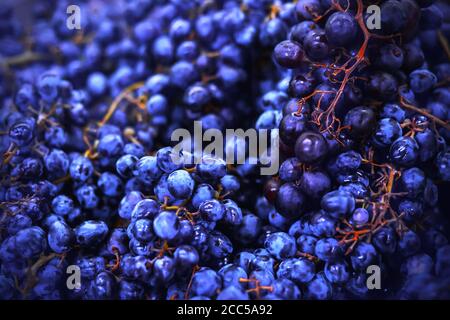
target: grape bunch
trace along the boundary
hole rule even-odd
[[[197,0],[114,0],[114,5],[98,0],[78,1],[81,29],[67,28],[67,8],[73,1],[35,0],[26,10],[27,21],[18,18],[24,9],[0,5],[0,154],[0,299],[152,299],[156,300],[335,299],[450,299],[450,257],[448,205],[445,200],[450,181],[449,121],[450,91],[450,5],[440,0],[389,0],[376,2],[359,0]],[[260,175],[261,164],[231,164],[217,156],[176,150],[171,133],[180,128],[193,132],[193,121],[200,121],[204,129],[270,129],[279,136],[280,168],[275,176]],[[372,29],[370,4],[379,6],[380,27]],[[369,286],[372,267],[380,273],[382,290]],[[69,283],[68,269],[80,273],[79,281]],[[247,148],[230,141],[223,148]]]
[[[265,194],[277,214],[282,217],[284,229],[298,245],[288,256],[300,256],[315,263],[316,269],[306,281],[320,281],[323,285],[322,297],[378,297],[367,288],[368,267],[375,265],[380,268],[388,294],[382,293],[382,298],[448,298],[448,272],[444,271],[446,262],[448,213],[439,209],[439,195],[445,194],[445,186],[440,193],[438,185],[448,181],[448,98],[449,86],[448,43],[444,34],[447,26],[442,15],[449,7],[441,3],[406,1],[385,1],[380,5],[381,29],[369,31],[365,4],[361,1],[298,1],[297,8],[302,21],[291,27],[284,40],[278,43],[272,52],[277,67],[289,71],[290,78],[284,94],[288,96],[278,125],[284,160],[280,167],[279,175],[266,181]],[[423,39],[432,34],[437,42],[426,46]],[[283,74],[276,80],[286,81]]]

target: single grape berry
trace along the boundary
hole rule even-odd
[[[298,138],[295,144],[295,154],[298,159],[302,162],[307,163],[312,163],[320,161],[327,155],[328,151],[328,145],[326,141],[323,136],[317,133],[311,132],[303,132]]]
[[[274,57],[278,64],[279,64],[283,67],[287,68],[291,68],[291,69],[299,67],[302,61],[303,57],[303,50],[301,44],[295,41],[290,40],[286,40],[281,42],[275,47],[274,52]]]
[[[345,12],[334,12],[328,19],[326,23],[325,29],[325,33],[329,42],[337,46],[346,46],[354,40],[357,34],[357,27],[355,19],[349,13]]]

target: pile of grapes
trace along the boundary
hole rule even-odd
[[[450,183],[450,3],[439,0],[296,0],[144,0],[84,1],[38,0],[21,9],[0,4],[0,299],[284,299],[450,299],[450,208],[447,200]],[[174,161],[175,149],[170,137],[175,128],[193,129],[194,121],[200,121],[204,129],[250,129],[278,132],[280,167],[276,176],[260,175],[261,163],[231,164],[213,155],[204,155],[198,164]],[[76,1],[74,11],[66,10]]]

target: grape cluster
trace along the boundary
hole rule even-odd
[[[378,296],[393,298],[448,298],[449,275],[442,266],[446,263],[448,215],[438,207],[439,184],[449,179],[447,140],[450,127],[448,123],[448,81],[449,77],[448,48],[444,33],[448,28],[442,15],[449,7],[441,3],[389,0],[380,4],[381,30],[369,30],[363,1],[322,1],[310,0],[296,3],[301,22],[291,27],[285,39],[274,46],[273,57],[278,68],[289,70],[287,90],[288,101],[284,105],[278,126],[284,159],[280,167],[279,175],[266,181],[265,194],[277,214],[283,217],[284,231],[284,247],[276,248],[286,250],[287,257],[299,256],[316,263],[306,280],[293,279],[298,283],[313,281],[323,282],[321,297],[378,297],[367,288],[368,266],[377,265],[384,275],[382,280],[391,291]],[[424,37],[433,35],[436,41],[431,47],[424,44]],[[271,253],[272,235],[266,240],[266,249]],[[277,81],[285,81],[285,75],[281,74]]]
[[[66,8],[74,1],[41,0],[29,7],[30,25],[17,18],[15,9],[4,4],[0,8],[0,133],[1,173],[0,198],[0,299],[380,299],[411,299],[450,298],[450,257],[448,204],[444,203],[450,180],[449,122],[450,90],[450,6],[441,0],[379,0],[381,28],[369,29],[369,1],[355,0],[165,0],[115,0],[113,5],[94,0],[79,1],[81,29],[68,29]],[[201,121],[204,130],[238,128],[279,129],[280,169],[274,177],[261,176],[256,164],[232,165],[213,155],[203,155],[196,165],[187,150],[178,154],[169,136],[177,128],[192,130],[194,121]],[[370,290],[369,268],[375,266],[380,273],[382,290]],[[80,270],[80,282],[69,286],[67,270]]]

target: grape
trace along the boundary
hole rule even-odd
[[[209,268],[203,268],[197,272],[194,276],[192,280],[192,284],[191,291],[193,295],[197,295],[201,296],[212,297],[216,294],[217,290],[221,288],[220,277],[215,271]]]
[[[303,51],[300,44],[289,40],[284,40],[286,41],[281,42],[275,47],[274,52],[274,56],[276,61],[282,66],[286,68],[294,68],[298,67],[301,62],[303,58]]]
[[[347,46],[356,35],[357,33],[357,28],[356,23],[353,16],[347,13],[337,12],[331,15],[328,19],[326,23],[325,30],[327,38],[333,45],[340,46]]]
[[[218,221],[222,219],[224,217],[226,209],[224,205],[216,199],[212,199],[212,200],[203,201],[199,208],[199,211],[205,219],[212,221]]]
[[[72,161],[69,168],[71,177],[76,180],[81,182],[85,182],[86,181],[92,176],[94,169],[94,168],[90,160],[84,157],[80,156],[79,156],[72,160]]]
[[[327,57],[329,51],[329,47],[327,38],[324,30],[318,29],[313,30],[309,31],[304,40],[304,45],[307,56],[311,59],[315,61],[319,61]]]
[[[404,61],[404,54],[402,50],[402,49],[395,45],[389,44],[384,46],[380,49],[380,55],[381,55],[378,59],[378,63],[380,67],[385,68],[388,70],[393,70],[398,69],[403,65]]]
[[[301,209],[305,201],[304,196],[301,192],[297,186],[292,183],[284,183],[280,188],[276,200],[276,207],[279,212],[283,215],[288,218],[293,218],[298,217],[302,214]]]
[[[307,163],[311,163],[319,161],[325,157],[328,151],[328,146],[324,138],[319,134],[311,132],[303,132],[298,138],[295,144],[295,153],[297,158],[302,162]]]
[[[153,228],[156,235],[162,239],[167,240],[171,240],[176,237],[179,230],[179,222],[177,216],[172,212],[166,211],[162,211],[157,215],[153,221]]]
[[[424,93],[428,91],[436,84],[437,80],[436,76],[431,72],[427,70],[420,69],[418,70],[414,70],[409,76],[411,89],[416,93]]]
[[[349,271],[349,267],[347,266],[345,262],[337,262],[335,263],[327,263],[324,268],[324,272],[325,276],[328,280],[329,281],[334,284],[337,283],[347,283],[350,277]]]
[[[265,246],[268,251],[276,258],[282,260],[293,256],[296,252],[296,248],[295,239],[287,234],[286,233],[278,232],[279,233],[274,233],[268,236],[265,242]]]
[[[1,5],[0,52],[2,67],[0,73],[0,173],[0,298],[29,300],[156,299],[227,300],[270,299],[445,299],[450,297],[449,282],[448,207],[445,197],[449,181],[449,64],[445,38],[448,34],[450,6],[442,0],[383,0],[376,4],[381,8],[381,29],[369,29],[368,3],[363,1],[324,0],[276,1],[271,0],[183,1],[118,0],[116,7],[87,0],[79,3],[82,23],[80,32],[68,29],[65,1],[53,7],[44,1],[33,2],[20,13],[27,16],[29,34],[22,27],[13,4]],[[171,136],[176,128],[194,134],[193,121],[201,121],[203,133],[211,128],[224,134],[230,129],[255,129],[279,136],[279,151],[271,144],[269,153],[279,155],[279,171],[269,176],[259,174],[264,162],[260,156],[249,155],[245,164],[228,163],[217,154],[202,154],[195,150],[176,151]],[[81,287],[71,291],[66,288],[67,268],[73,264],[81,269]],[[375,265],[382,271],[382,290],[367,289],[368,267]],[[238,151],[249,145],[228,140],[222,149]]]
[[[315,273],[315,268],[314,263],[305,259],[288,258],[290,259],[286,259],[281,263],[277,272],[277,276],[280,278],[286,278],[298,284],[307,283],[314,277]]]
[[[229,286],[220,292],[221,293],[217,296],[217,300],[249,300],[248,293],[234,286]]]
[[[56,221],[50,225],[48,235],[48,242],[49,246],[53,251],[57,253],[61,253],[69,251],[75,236],[74,231],[63,221]]]
[[[86,247],[99,245],[106,237],[109,230],[107,225],[102,221],[87,220],[81,224],[74,230],[76,239],[79,244]]]

